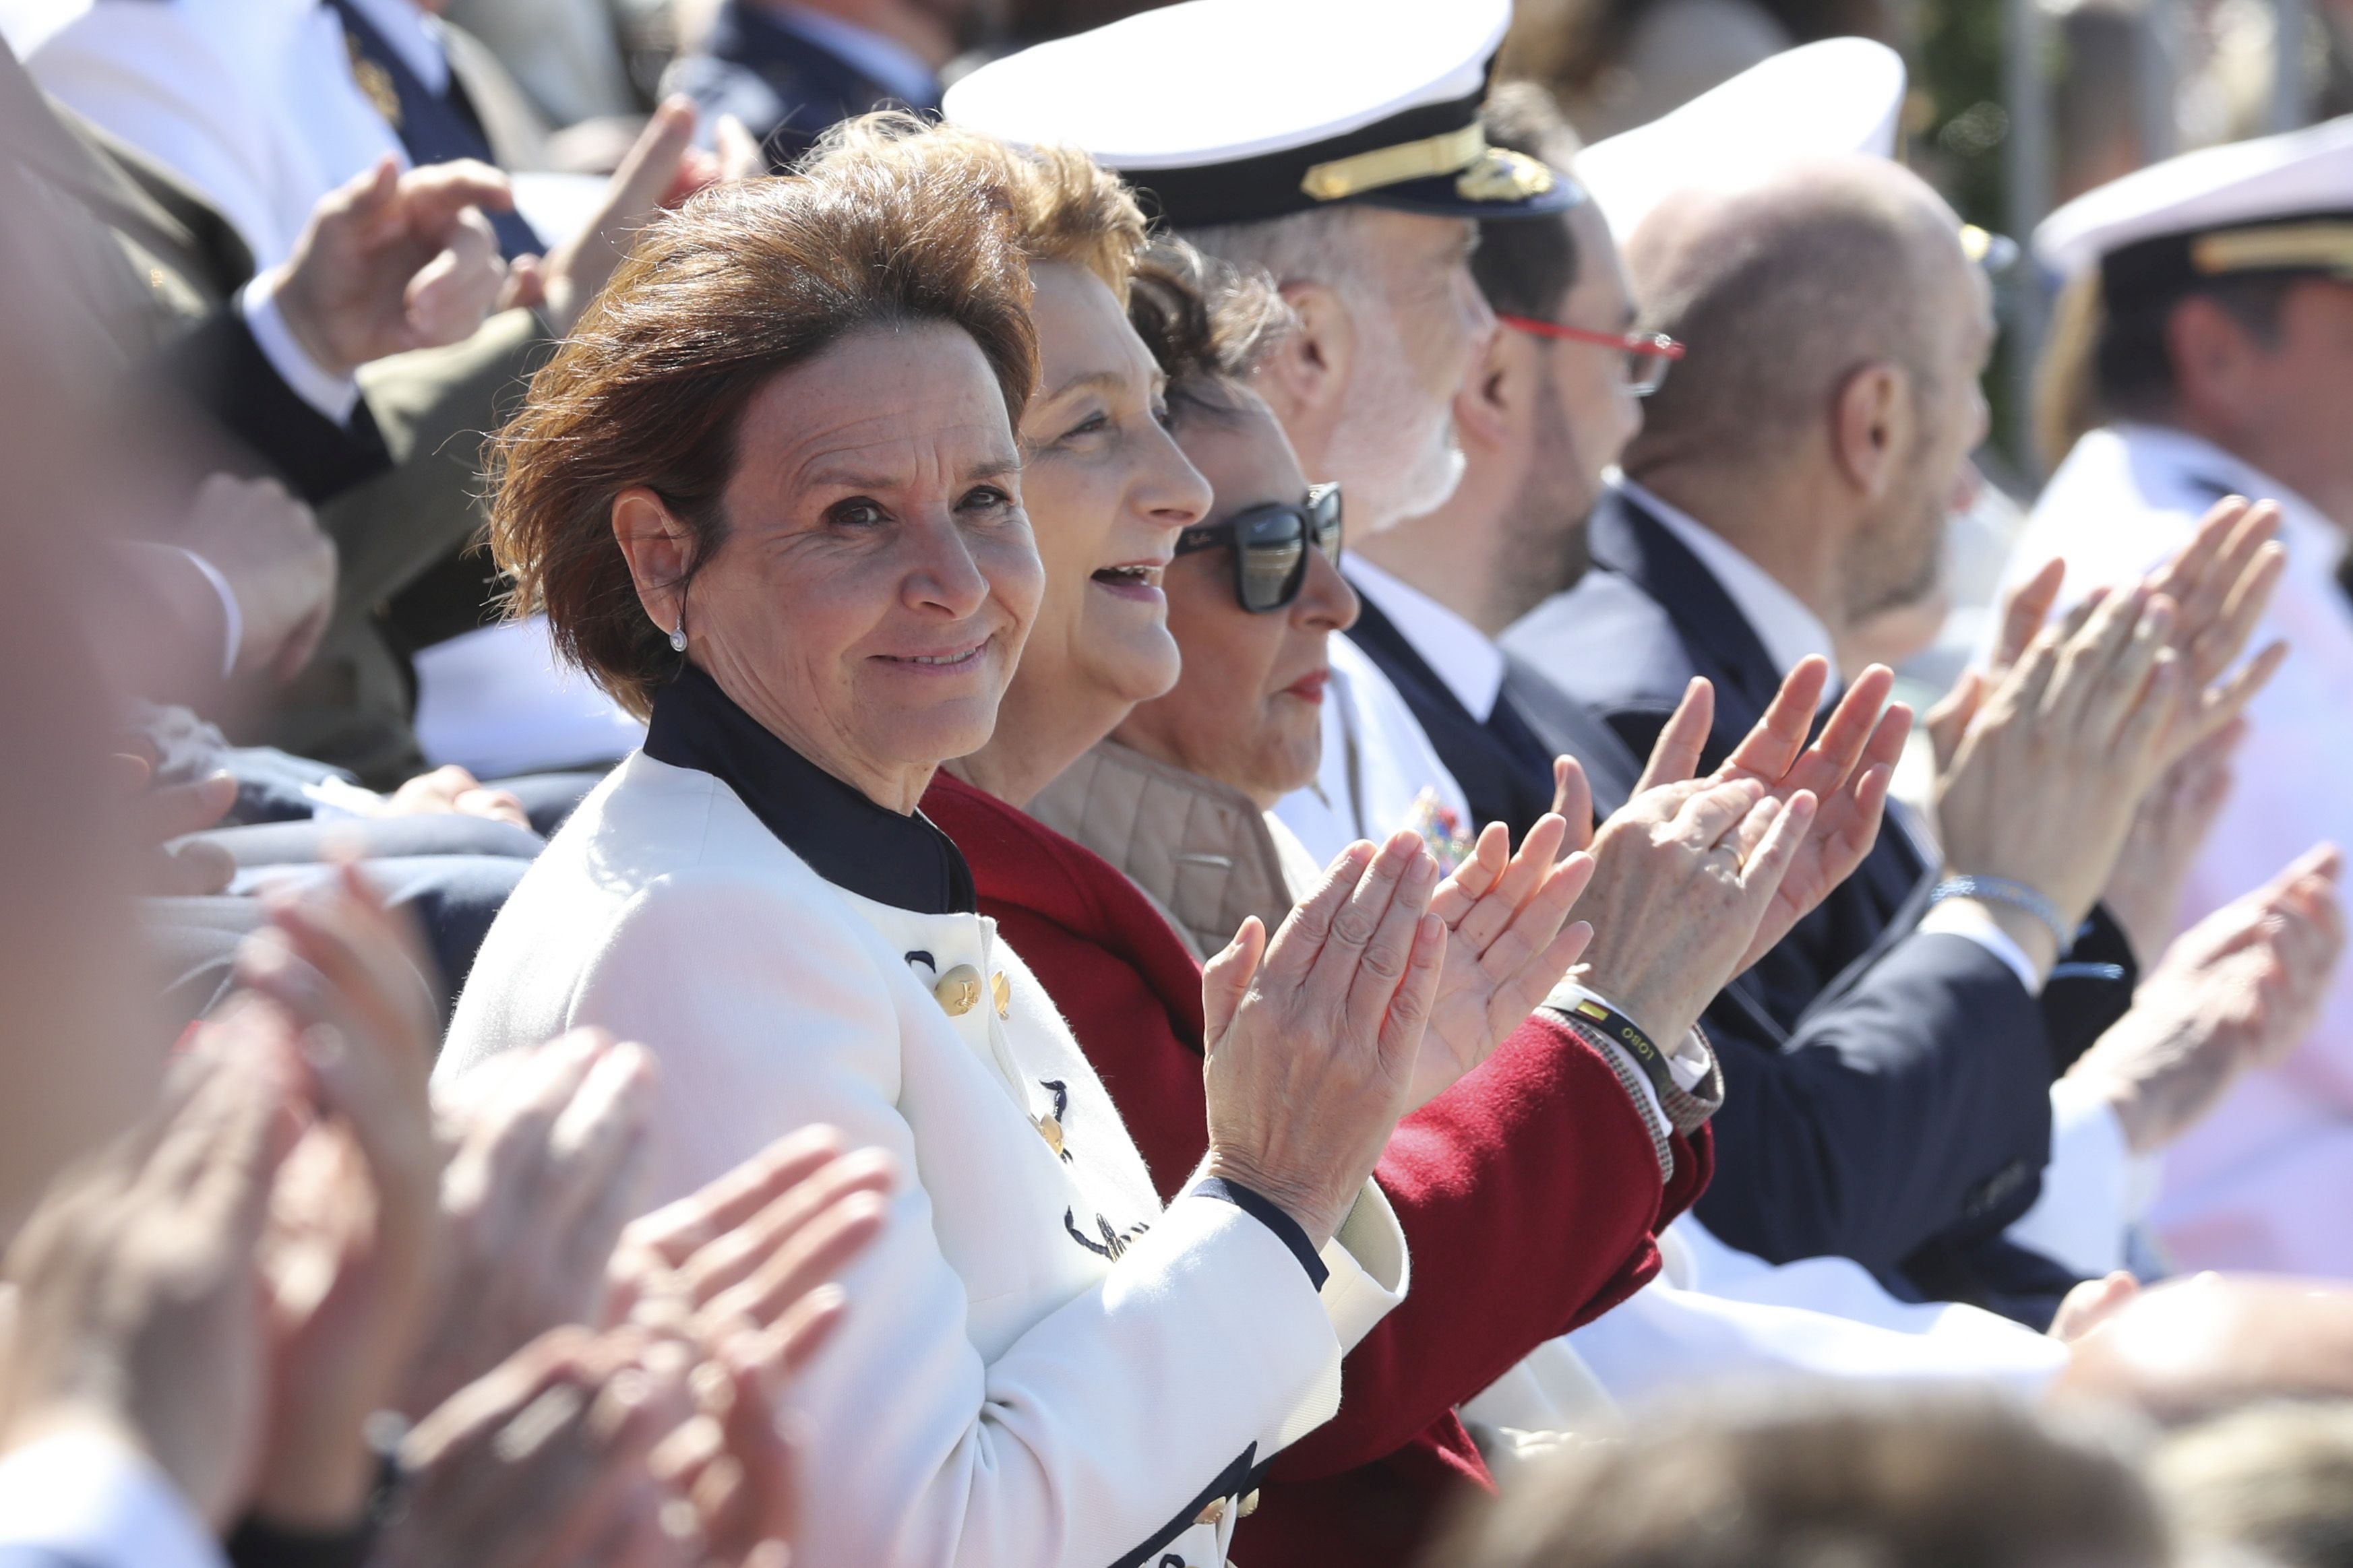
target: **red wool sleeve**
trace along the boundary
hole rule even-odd
[[[1399,1125],[1375,1175],[1398,1213],[1411,1254],[1412,1289],[1345,1361],[1338,1415],[1275,1459],[1257,1512],[1242,1525],[1235,1555],[1254,1564],[1404,1564],[1462,1489],[1492,1485],[1454,1411],[1538,1345],[1605,1312],[1657,1272],[1656,1232],[1696,1198],[1713,1166],[1708,1134],[1673,1140],[1675,1175],[1663,1186],[1642,1120],[1600,1053],[1560,1021],[1540,1015],[1523,1026],[1485,1065]],[[923,805],[970,861],[982,906],[1053,998],[1107,1087],[1165,1196],[1181,1188],[1207,1151],[1198,965],[1158,911],[1109,863],[1002,803],[943,776]]]

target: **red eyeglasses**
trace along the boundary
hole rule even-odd
[[[1573,327],[1540,319],[1504,314],[1497,316],[1500,322],[1515,330],[1548,339],[1581,342],[1619,350],[1626,355],[1625,370],[1628,390],[1639,398],[1654,393],[1662,384],[1672,363],[1684,356],[1685,345],[1663,334],[1619,334]]]

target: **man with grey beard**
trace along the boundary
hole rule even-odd
[[[1489,67],[1511,16],[1507,0],[1461,0],[1436,8],[1404,0],[1263,7],[1235,0],[1189,0],[984,66],[948,91],[947,118],[1020,144],[1073,143],[1131,180],[1163,224],[1212,256],[1273,279],[1299,324],[1251,384],[1281,420],[1310,479],[1340,483],[1351,544],[1444,503],[1461,476],[1451,403],[1497,326],[1469,265],[1482,223],[1553,218],[1579,197],[1541,160],[1487,145],[1478,113]],[[1314,855],[1330,856],[1354,838],[1413,827],[1443,851],[1481,824],[1377,666],[1343,638],[1334,638],[1320,779],[1277,809]],[[1281,91],[1243,91],[1232,49],[1237,28],[1248,31],[1252,66],[1282,61]],[[1192,78],[1219,79],[1227,91],[1139,100],[1138,82]],[[1365,123],[1366,80],[1420,80]]]

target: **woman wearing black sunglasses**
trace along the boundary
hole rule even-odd
[[[1327,639],[1356,619],[1356,597],[1335,566],[1341,547],[1341,499],[1337,485],[1308,486],[1273,416],[1257,399],[1237,391],[1229,407],[1189,422],[1186,450],[1219,497],[1210,521],[1184,531],[1165,580],[1170,632],[1188,653],[1176,685],[1162,698],[1140,705],[1113,734],[1119,744],[1202,776],[1249,781],[1245,791],[1261,812],[1314,778],[1321,751],[1322,708],[1329,672]],[[1203,735],[1216,736],[1217,754],[1198,754]],[[1221,716],[1216,725],[1193,721],[1206,710]],[[1247,726],[1234,721],[1238,707],[1250,716]]]

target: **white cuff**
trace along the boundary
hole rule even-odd
[[[2083,1278],[2098,1278],[2126,1266],[2126,1231],[2147,1200],[2147,1162],[2132,1153],[2116,1113],[2105,1099],[2063,1077],[2050,1088],[2052,1125],[2051,1159],[2043,1173],[2042,1191],[2034,1205],[2005,1232],[2007,1238],[2054,1260]]]
[[[1347,1215],[1318,1256],[1329,1273],[1318,1294],[1345,1355],[1365,1338],[1373,1327],[1404,1299],[1409,1288],[1409,1263],[1406,1240],[1389,1201],[1376,1181],[1368,1178]]]
[[[380,816],[387,797],[335,775],[330,775],[301,786],[301,795],[311,803],[313,817],[318,820],[345,820]]]
[[[1620,1078],[1637,1086],[1651,1115],[1645,1121],[1664,1137],[1675,1125],[1664,1110],[1658,1089],[1630,1050],[1598,1028],[1588,1027],[1588,1037],[1605,1047],[1623,1067]],[[1683,1038],[1662,1047],[1672,1081],[1687,1094],[1696,1089],[1707,1078],[1711,1064],[1693,1036],[1687,1033]],[[1544,1005],[1575,1016],[1577,1002],[1588,999],[1609,1011],[1623,1015],[1625,1010],[1601,993],[1566,978],[1548,994]]]
[[[1936,903],[1920,921],[1916,929],[1922,933],[1956,935],[1976,942],[2012,970],[2030,996],[2039,996],[2044,980],[2023,948],[1991,919],[1983,910],[1967,901],[1950,900]]]
[[[257,276],[237,296],[237,307],[265,359],[291,390],[328,419],[340,426],[348,424],[360,398],[360,386],[354,375],[337,375],[318,365],[295,337],[275,301],[276,271],[272,268]]]
[[[47,1550],[94,1568],[221,1568],[225,1559],[201,1517],[151,1460],[121,1441],[92,1430],[73,1430],[39,1439],[0,1458],[0,1546]]]
[[[234,676],[241,649],[243,631],[242,611],[233,587],[215,564],[196,552],[181,546],[165,545],[170,549],[185,557],[205,578],[218,596],[224,615],[224,649],[221,672],[222,679],[227,679]]]

